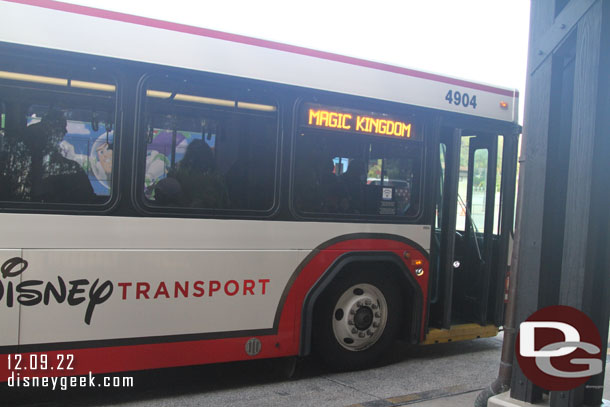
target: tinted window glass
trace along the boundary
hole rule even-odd
[[[487,207],[487,203],[486,198],[487,194],[487,190],[489,151],[486,149],[478,149],[474,151],[473,187],[471,207],[471,216],[475,227],[479,230],[483,230],[485,223],[485,215]]]
[[[0,70],[0,99],[2,107],[0,138],[0,200],[7,202],[44,204],[99,204],[107,202],[111,196],[114,147],[114,133],[115,87],[108,78],[90,74],[63,76],[59,72],[51,76],[4,70]]]
[[[341,131],[312,129],[302,126],[296,141],[294,180],[294,206],[301,214],[328,214],[370,216],[374,215],[407,217],[417,215],[419,207],[419,190],[421,179],[421,169],[422,143],[408,140],[395,140],[387,137],[362,135],[345,129],[350,126],[345,122]],[[352,119],[356,119],[356,113],[351,113]]]
[[[146,151],[143,192],[146,204],[154,207],[265,211],[270,210],[274,203],[277,138],[277,109],[273,99],[246,89],[233,91],[215,89],[183,81],[177,82],[164,79],[150,79],[144,91],[144,122],[141,127]]]
[[[446,161],[447,147],[445,143],[439,143],[439,174],[437,194],[436,200],[435,221],[435,226],[438,230],[441,228],[442,220],[442,209],[445,177],[446,165]]]

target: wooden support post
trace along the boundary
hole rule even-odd
[[[532,2],[530,45],[523,150],[519,192],[520,198],[518,258],[514,266],[518,273],[516,321],[517,325],[542,306],[559,304],[572,306],[588,314],[599,328],[604,346],[607,342],[608,322],[610,315],[610,239],[610,190],[608,182],[610,171],[610,51],[610,1],[590,1],[570,0],[560,13],[555,13],[553,1]],[[604,372],[572,391],[551,393],[550,406],[557,407],[593,406],[601,404]],[[529,381],[515,363],[511,384],[511,398],[532,403],[541,400],[542,391]]]

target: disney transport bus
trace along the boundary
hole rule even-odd
[[[22,375],[75,375],[316,354],[336,369],[360,368],[373,364],[394,340],[424,344],[496,335],[502,321],[514,207],[517,144],[518,92],[414,70],[179,24],[47,0],[0,1],[0,379],[5,382],[19,361]]]

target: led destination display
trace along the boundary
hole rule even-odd
[[[387,137],[398,139],[411,140],[419,140],[420,138],[416,131],[416,127],[411,121],[398,119],[387,115],[336,107],[332,107],[310,104],[306,104],[304,108],[305,115],[303,124],[307,127],[324,129]]]

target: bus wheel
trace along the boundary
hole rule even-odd
[[[317,353],[329,367],[338,370],[344,370],[364,368],[376,362],[384,352],[388,350],[396,338],[402,320],[403,306],[398,284],[386,274],[380,273],[353,272],[335,281],[324,294],[315,311],[314,346]]]

